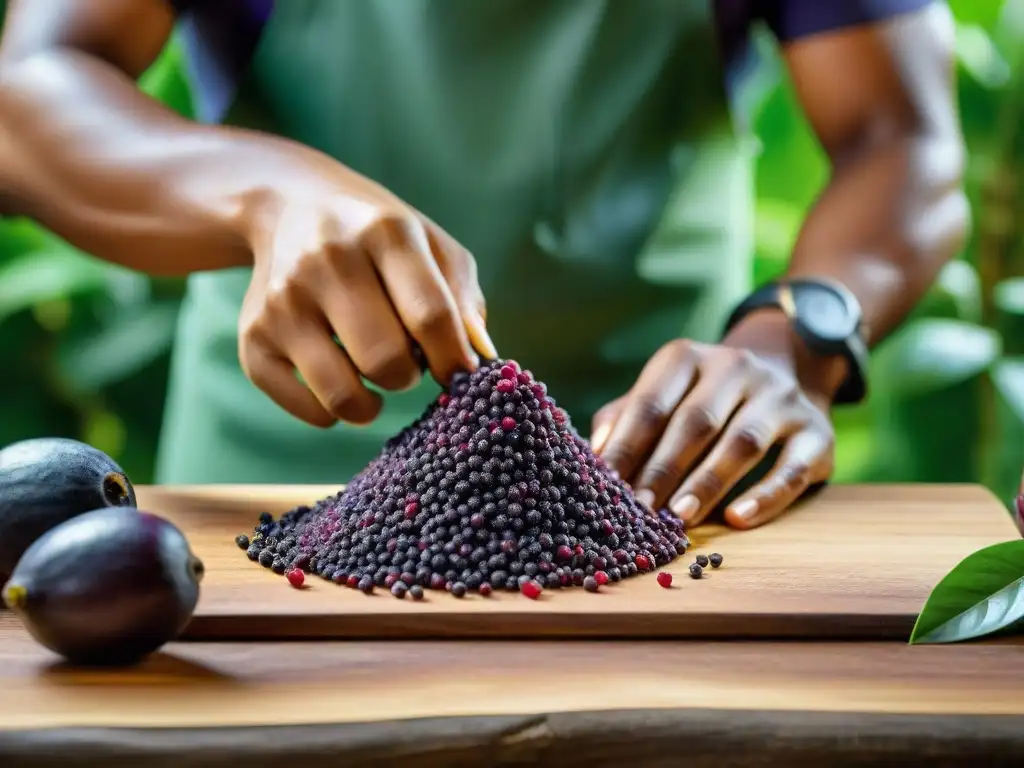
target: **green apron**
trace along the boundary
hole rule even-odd
[[[290,0],[276,3],[228,122],[260,127],[315,147],[380,183],[439,223],[475,255],[488,308],[489,329],[501,356],[516,359],[542,379],[585,436],[594,411],[629,388],[655,349],[676,336],[713,340],[729,306],[748,289],[752,204],[750,165],[730,119],[710,0]],[[378,452],[384,440],[419,415],[439,389],[429,380],[409,392],[386,394],[383,414],[370,426],[315,429],[287,415],[246,379],[238,365],[236,331],[248,269],[192,275],[178,330],[158,471],[159,482],[345,482]]]

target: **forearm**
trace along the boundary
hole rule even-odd
[[[869,346],[877,344],[902,322],[931,286],[941,269],[963,246],[969,223],[969,206],[961,185],[964,151],[956,137],[910,137],[873,149],[839,169],[807,217],[786,272],[787,277],[823,276],[837,279],[854,293],[862,307]]]
[[[868,345],[875,345],[893,330],[922,298],[944,264],[956,254],[965,239],[969,218],[968,204],[961,185],[964,152],[957,136],[923,136],[902,138],[872,148],[836,167],[833,177],[806,218],[784,277],[822,277],[835,279],[852,291],[862,306]],[[846,368],[840,360],[818,361],[811,359],[778,313],[752,315],[730,335],[730,344],[763,350],[799,364],[802,380],[830,395],[842,380]]]
[[[266,148],[267,137],[224,128],[198,125],[180,117],[141,92],[129,77],[108,63],[84,53],[59,48],[6,64],[0,72],[0,202],[4,213],[29,216],[82,249],[104,259],[152,273],[176,274],[248,264],[252,260],[244,236],[246,212],[265,179],[272,178],[274,157]]]

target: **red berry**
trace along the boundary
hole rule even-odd
[[[355,589],[358,585],[359,581],[359,577],[355,574],[350,574],[347,578],[345,582],[348,587]]]
[[[521,593],[529,599],[536,599],[541,595],[542,589],[540,585],[535,581],[532,580],[526,581],[521,585]]]
[[[516,421],[512,416],[507,416],[502,419],[501,424],[502,429],[507,432],[513,431],[516,427]]]
[[[496,384],[496,390],[505,394],[513,392],[515,389],[515,384],[510,378],[504,378]]]
[[[566,545],[562,545],[557,548],[556,553],[556,557],[560,560],[568,560],[572,558],[573,554],[572,550]]]
[[[658,584],[664,588],[670,588],[672,584],[673,578],[671,573],[665,572],[660,572],[657,576]]]
[[[529,373],[525,372],[519,372],[516,378],[518,383],[525,384],[529,384],[531,380]]]
[[[635,564],[639,570],[645,570],[649,569],[650,565],[650,561],[648,557],[644,554],[640,554],[635,557]]]
[[[438,398],[438,402],[441,407],[446,407],[451,401],[451,397],[446,393],[442,393]]]
[[[509,364],[505,364],[500,370],[500,374],[503,379],[509,380],[514,382],[517,378],[518,373],[517,368]]]
[[[486,597],[490,596],[492,593],[492,587],[490,583],[485,582],[480,585],[479,590],[479,595]]]
[[[594,577],[598,585],[603,586],[609,582],[610,578],[606,572],[602,570],[594,572]]]
[[[410,520],[414,518],[418,512],[419,508],[418,502],[412,501],[407,503],[405,507],[405,517]]]
[[[302,570],[294,568],[287,572],[286,577],[289,582],[293,587],[298,588],[302,586],[304,582],[304,574]]]

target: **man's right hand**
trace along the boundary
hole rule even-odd
[[[473,370],[479,363],[476,351],[492,359],[497,354],[484,326],[485,306],[472,255],[438,226],[375,183],[323,158],[324,174],[306,184],[289,183],[287,188],[304,190],[298,198],[281,191],[265,193],[246,227],[254,257],[253,275],[243,303],[239,327],[239,354],[242,367],[251,381],[289,413],[313,425],[326,428],[339,420],[362,425],[373,420],[381,410],[381,396],[367,387],[364,379],[386,390],[405,390],[418,383],[422,370],[413,346],[418,346],[435,379],[446,384],[457,370]]]

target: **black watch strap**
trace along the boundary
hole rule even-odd
[[[851,292],[840,284],[825,279],[796,279],[788,281],[774,281],[755,290],[734,309],[726,324],[723,336],[748,315],[755,311],[766,308],[779,308],[785,313],[796,333],[812,353],[821,356],[841,356],[848,362],[848,374],[837,391],[833,401],[837,404],[847,404],[861,402],[867,394],[867,372],[869,355],[863,329],[859,304]],[[826,289],[844,303],[852,325],[851,330],[837,338],[827,338],[816,332],[800,315],[796,294],[806,288]]]

